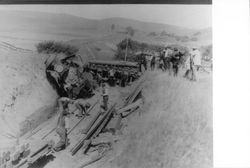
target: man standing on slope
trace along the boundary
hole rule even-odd
[[[102,92],[103,102],[103,106],[102,106],[105,111],[109,110],[108,109],[108,101],[109,97],[108,94],[108,90],[104,82],[102,85]]]
[[[192,75],[191,80],[196,81],[198,80],[197,73],[197,72],[199,69],[201,65],[201,54],[199,50],[195,47],[193,47],[191,54],[191,69]]]
[[[62,98],[58,99],[59,109],[59,115],[56,128],[56,131],[60,138],[59,142],[55,145],[54,149],[55,151],[59,151],[65,149],[68,143],[67,132],[68,128],[69,130],[68,114],[69,116],[68,108],[68,104],[73,102],[74,101],[66,97],[60,97]]]

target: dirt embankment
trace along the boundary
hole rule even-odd
[[[169,77],[168,74],[160,72],[152,72],[144,90],[143,93],[145,97],[145,103],[143,107],[140,111],[141,115],[137,114],[129,119],[127,126],[124,130],[123,140],[116,144],[111,159],[106,163],[104,167],[130,168],[132,167],[145,168],[160,167],[158,168],[170,167],[181,168],[183,167],[204,168],[212,167],[212,77],[207,75],[202,75],[199,82],[190,82],[181,77],[177,78]]]
[[[10,50],[5,50],[5,48],[0,47],[0,57],[1,66],[0,67],[0,89],[1,93],[0,106],[0,121],[1,125],[0,132],[1,132],[0,139],[0,147],[6,147],[13,144],[10,142],[14,142],[18,136],[27,131],[32,127],[34,127],[42,122],[42,120],[47,120],[47,118],[42,118],[41,116],[45,115],[47,116],[53,112],[52,109],[55,103],[57,95],[56,94],[47,81],[45,75],[43,62],[45,57],[31,52],[19,52],[20,49],[16,50],[8,49]]]

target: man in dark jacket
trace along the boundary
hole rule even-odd
[[[59,113],[56,129],[56,131],[60,138],[59,142],[55,145],[54,149],[55,151],[59,151],[65,149],[68,143],[67,133],[67,129],[69,128],[68,120],[67,116],[69,115],[68,108],[68,104],[74,102],[74,100],[72,100],[66,97],[62,97],[58,100],[59,110],[58,109]]]

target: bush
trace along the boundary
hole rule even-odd
[[[160,36],[167,36],[168,34],[164,29],[160,34]]]
[[[163,46],[150,44],[145,43],[131,40],[132,39],[128,39],[128,46],[127,59],[129,61],[136,61],[135,53],[138,51],[143,51],[158,52],[162,50],[163,48]],[[126,52],[127,40],[127,39],[123,39],[118,45],[117,43],[117,51],[115,55],[115,58],[118,60],[124,60]]]
[[[150,36],[156,36],[158,34],[155,32],[151,32],[147,35]]]
[[[134,30],[131,26],[127,26],[129,27],[126,27],[126,31],[130,36],[134,36],[135,32],[135,28]]]
[[[197,41],[199,40],[195,37],[193,37],[192,36],[191,41]]]
[[[197,32],[192,35],[195,36],[201,35],[201,32]]]
[[[40,53],[48,53],[46,54],[53,53],[63,53],[68,56],[70,56],[77,53],[79,49],[74,46],[60,42],[52,41],[43,41],[45,42],[41,42],[36,45],[37,52]]]

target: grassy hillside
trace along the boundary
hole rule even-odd
[[[167,73],[157,72],[152,72],[143,91],[143,94],[145,98],[145,103],[141,111],[141,115],[135,114],[126,122],[127,126],[124,131],[124,134],[120,143],[116,144],[115,150],[108,162],[103,166],[104,163],[98,163],[104,167],[112,167],[123,168],[127,167],[150,168],[152,167],[157,168],[170,167],[181,168],[185,167],[200,168],[208,168],[212,167],[212,84],[211,75],[205,74],[200,74],[200,78],[199,82],[190,82],[181,77],[177,78],[170,77]]]

